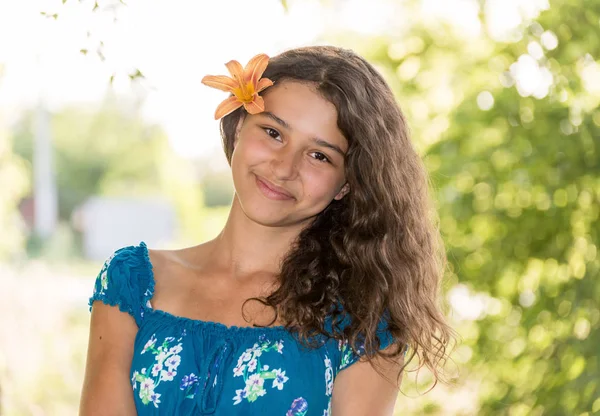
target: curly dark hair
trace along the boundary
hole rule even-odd
[[[288,81],[308,83],[337,108],[338,126],[348,141],[349,147],[345,157],[346,179],[351,191],[341,200],[333,200],[298,237],[282,263],[278,289],[265,298],[251,298],[276,309],[273,322],[279,318],[304,341],[319,333],[347,342],[356,353],[360,345],[369,361],[378,354],[390,359],[400,356],[407,344],[412,351],[397,378],[417,354],[420,368],[425,365],[433,372],[436,382],[442,380],[440,363],[447,360],[450,340],[457,339],[454,330],[446,323],[441,304],[441,281],[447,261],[428,191],[428,178],[423,165],[410,140],[408,126],[391,90],[381,75],[367,61],[350,50],[329,46],[315,46],[292,49],[271,58],[264,75],[276,84]],[[226,157],[231,165],[236,127],[245,110],[241,108],[221,119],[221,133]],[[388,354],[381,352],[377,329],[383,316],[387,316],[387,323],[396,347]],[[326,316],[332,317],[332,332],[325,331]],[[340,330],[340,323],[348,318],[349,325]]]

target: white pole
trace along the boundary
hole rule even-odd
[[[46,108],[44,92],[45,87],[44,82],[44,72],[43,63],[38,54],[39,84],[39,100],[36,115],[36,127],[33,160],[34,184],[34,233],[43,239],[51,237],[56,227],[58,214],[58,202],[55,176],[53,162],[53,150],[51,137],[50,120],[49,114]]]

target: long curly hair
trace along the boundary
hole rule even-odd
[[[251,298],[275,309],[277,317],[305,343],[318,333],[347,342],[356,353],[360,347],[369,362],[376,354],[391,359],[402,355],[407,344],[412,352],[401,368],[397,379],[417,354],[420,368],[425,364],[432,372],[436,382],[443,379],[439,370],[448,357],[448,345],[456,336],[454,330],[446,323],[441,304],[441,281],[446,264],[445,253],[437,226],[437,219],[428,194],[428,178],[421,160],[412,145],[406,120],[385,80],[367,61],[350,50],[329,46],[294,48],[271,58],[264,75],[276,84],[285,81],[310,83],[326,99],[335,105],[338,113],[337,125],[348,141],[349,147],[345,157],[346,179],[351,191],[339,201],[333,200],[298,237],[282,262],[278,288],[266,298]],[[221,119],[221,132],[225,154],[231,165],[236,127],[245,110],[241,108]],[[384,315],[396,347],[386,354],[381,351],[377,330]],[[332,319],[332,331],[326,331],[325,322],[327,315]],[[349,322],[342,330],[340,323]]]

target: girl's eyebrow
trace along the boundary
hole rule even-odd
[[[291,126],[285,121],[278,117],[274,114],[272,112],[266,111],[264,111],[260,113],[267,116],[282,126],[287,129],[292,130]]]
[[[346,156],[340,147],[325,140],[320,138],[312,138],[313,142],[323,147],[326,147],[335,151],[341,155]],[[290,124],[280,118],[271,112],[267,111],[264,111],[259,114],[265,115],[270,118],[277,123],[283,127],[289,130],[293,130]]]

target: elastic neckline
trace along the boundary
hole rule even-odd
[[[262,333],[279,333],[281,332],[290,333],[283,325],[266,327],[234,326],[229,326],[218,322],[201,320],[175,315],[166,311],[152,308],[147,306],[148,301],[150,301],[154,295],[155,285],[155,279],[153,266],[149,254],[148,248],[145,242],[141,241],[139,245],[142,251],[144,259],[144,263],[149,278],[148,289],[145,293],[144,299],[142,307],[148,312],[157,314],[196,327],[208,328],[218,332],[229,333],[249,333],[253,334]]]

